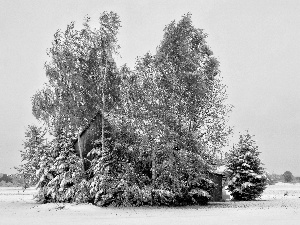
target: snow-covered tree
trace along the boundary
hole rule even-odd
[[[230,106],[226,105],[226,91],[219,74],[219,64],[206,42],[207,34],[193,26],[190,14],[185,15],[178,23],[172,22],[166,27],[164,36],[154,55],[148,54],[138,58],[133,72],[124,65],[119,71],[113,57],[117,50],[117,35],[120,24],[119,17],[114,13],[104,13],[99,17],[100,29],[91,29],[88,17],[81,30],[76,30],[73,22],[64,31],[56,31],[52,45],[49,51],[50,60],[46,65],[46,74],[49,81],[45,88],[35,94],[32,99],[34,116],[47,126],[49,133],[54,136],[47,151],[41,153],[36,175],[38,180],[38,200],[42,202],[68,202],[73,201],[90,202],[102,206],[113,205],[117,206],[206,204],[210,198],[214,185],[209,176],[210,172],[218,162],[217,156],[226,143],[230,130],[227,125],[227,114],[230,110]],[[80,131],[89,126],[94,114],[101,112],[101,138],[94,140],[94,148],[85,156],[75,154],[74,145],[70,140],[80,136]],[[82,154],[80,143],[86,141],[78,137],[78,148]]]
[[[28,186],[35,185],[37,182],[36,171],[40,169],[39,162],[41,161],[41,157],[44,152],[48,149],[47,143],[45,137],[46,131],[41,127],[40,127],[33,125],[29,125],[25,133],[25,137],[26,139],[23,144],[24,148],[21,152],[22,164],[18,167],[17,168],[18,172],[23,176],[24,180],[24,188],[27,188]]]
[[[266,184],[266,179],[265,172],[259,157],[258,147],[252,137],[249,133],[244,135],[240,135],[239,143],[233,147],[229,155],[227,162],[227,171],[229,175],[230,180],[228,185],[228,189],[231,193],[232,197],[236,200],[253,200],[261,196],[265,188]]]
[[[88,202],[89,196],[87,189],[87,181],[85,180],[80,159],[75,153],[72,142],[70,137],[63,128],[55,129],[54,138],[49,144],[50,145],[49,150],[41,155],[41,160],[39,163],[39,170],[35,173],[38,180],[38,192],[36,199],[40,202],[72,202],[76,201],[81,202]]]
[[[284,181],[289,183],[290,182],[294,179],[294,178],[293,174],[289,171],[286,171],[283,175]]]

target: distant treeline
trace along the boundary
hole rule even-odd
[[[13,174],[9,175],[1,173],[0,174],[0,187],[15,186],[13,187],[24,186],[24,180],[21,175]]]
[[[297,183],[299,182],[300,184],[300,177],[293,176],[291,173],[291,178],[289,179],[286,178],[284,174],[277,174],[271,173],[273,174],[267,173],[268,183],[270,184],[274,184],[278,182],[288,182]]]

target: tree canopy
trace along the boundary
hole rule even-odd
[[[39,119],[50,127],[54,127],[58,124],[64,123],[73,133],[79,129],[85,127],[95,114],[102,109],[102,89],[106,97],[106,106],[107,110],[113,109],[113,104],[117,104],[119,97],[119,93],[118,89],[120,81],[117,71],[116,64],[111,54],[117,53],[118,48],[116,36],[120,27],[120,21],[118,15],[112,12],[108,13],[104,12],[99,19],[100,29],[92,29],[89,24],[90,18],[86,17],[81,30],[76,30],[74,21],[68,25],[65,31],[58,30],[54,35],[54,40],[51,47],[47,53],[51,60],[45,64],[46,74],[49,81],[45,87],[34,95],[32,99],[32,108],[34,116]]]

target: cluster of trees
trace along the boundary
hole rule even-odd
[[[98,205],[174,205],[207,203],[214,184],[209,178],[209,174],[218,163],[218,154],[222,147],[226,145],[228,135],[231,131],[225,122],[231,107],[225,104],[226,91],[219,75],[218,62],[205,41],[206,35],[202,30],[193,27],[190,14],[185,15],[178,23],[174,21],[165,27],[163,38],[154,55],[148,53],[137,59],[134,71],[125,65],[118,68],[113,56],[118,53],[117,35],[120,25],[119,16],[112,12],[100,14],[98,29],[92,29],[89,24],[90,18],[86,18],[82,29],[76,30],[73,22],[63,31],[57,30],[48,53],[50,60],[45,65],[48,82],[43,89],[37,92],[32,99],[33,115],[43,123],[43,128],[29,126],[26,135],[25,148],[22,154],[24,162],[20,169],[28,181],[28,185],[36,182],[39,189],[38,200],[43,202],[60,201],[69,201],[92,202]],[[94,116],[99,111],[102,115],[102,134],[100,139],[95,141],[93,150],[89,153],[90,165],[86,171],[83,165],[84,159],[75,153],[73,140],[78,138],[80,144],[80,133]],[[46,131],[52,136],[51,140],[45,140]],[[108,125],[112,128],[108,134]]]
[[[0,174],[0,182],[3,182],[1,181],[6,182],[12,182],[12,178],[6,174]]]
[[[227,138],[231,131],[226,122],[230,106],[226,104],[226,89],[219,74],[219,64],[205,40],[207,36],[203,31],[193,26],[190,14],[185,15],[178,23],[174,21],[165,27],[163,38],[154,55],[147,53],[142,57],[138,57],[133,70],[126,66],[117,67],[114,57],[118,52],[117,35],[121,24],[118,15],[112,12],[103,12],[99,18],[99,29],[90,28],[90,18],[86,17],[81,30],[75,29],[74,23],[69,24],[65,31],[57,30],[52,45],[48,52],[50,59],[45,65],[48,82],[43,89],[38,91],[32,98],[32,108],[34,116],[42,123],[43,127],[29,126],[25,136],[24,149],[21,154],[24,162],[19,169],[29,185],[36,184],[38,188],[37,200],[41,202],[91,202],[100,206],[115,205],[169,205],[204,204],[208,202],[214,184],[209,178],[209,174],[220,162],[219,153],[227,143]],[[101,138],[94,141],[94,147],[85,159],[74,151],[74,140],[78,140],[79,151],[82,152],[80,134],[95,115],[100,112],[102,116]],[[244,143],[239,143],[240,154],[254,153],[251,166],[258,166],[257,155],[250,145],[245,150]],[[258,181],[262,170],[259,168],[252,177]],[[89,160],[89,168],[84,167],[84,160]],[[232,169],[232,175],[238,172]],[[45,138],[49,133],[52,138]]]
[[[297,177],[294,177],[292,173],[290,171],[286,171],[282,174],[278,174],[272,173],[273,174],[267,173],[266,176],[267,174],[267,178],[268,184],[272,185],[278,182],[284,182],[288,183],[293,182],[297,182]]]
[[[6,175],[8,174],[1,174],[0,172],[0,187],[20,187],[24,185],[24,180],[20,175],[16,174]]]
[[[283,180],[283,176],[278,174],[272,173],[273,174],[266,172],[267,180],[267,182],[269,185],[273,185],[278,182],[282,182]]]

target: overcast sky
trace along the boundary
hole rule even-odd
[[[66,26],[72,21],[79,26],[83,21],[84,16],[88,14],[96,26],[100,12],[113,11],[119,14],[122,23],[122,27],[119,37],[120,51],[122,58],[117,59],[119,65],[125,63],[133,67],[136,57],[144,55],[148,51],[154,53],[157,46],[162,38],[164,27],[173,20],[178,21],[182,15],[191,12],[195,27],[203,29],[208,35],[207,42],[220,62],[221,73],[228,88],[229,101],[234,107],[229,123],[234,127],[234,141],[239,133],[247,130],[254,135],[261,154],[261,158],[269,172],[281,174],[289,170],[295,175],[300,176],[300,92],[298,87],[300,83],[300,1],[283,1],[269,0],[245,1],[181,0],[167,0],[159,1],[153,0],[119,1],[107,0],[84,1],[66,0],[48,1],[36,0],[26,1],[0,0],[0,173],[14,173],[13,167],[21,163],[20,153],[26,128],[30,124],[38,124],[31,113],[31,97],[46,81],[45,72],[43,66],[47,60],[46,49],[50,47],[53,36],[57,29],[65,30]]]

